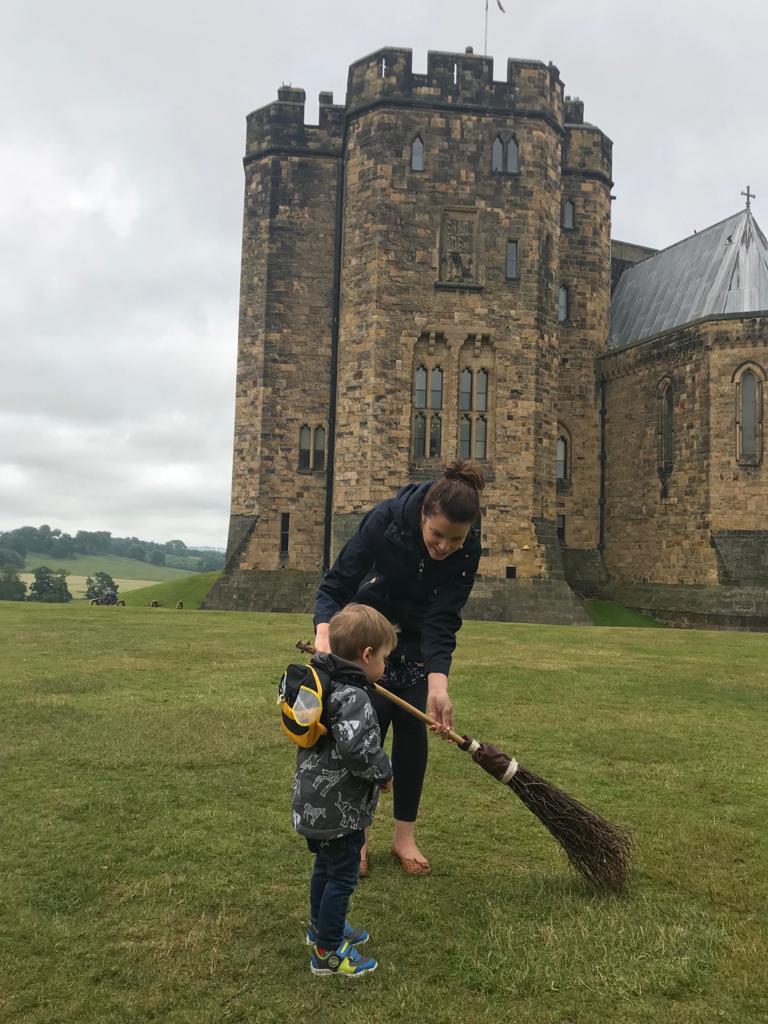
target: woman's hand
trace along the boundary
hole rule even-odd
[[[436,723],[432,730],[443,736],[447,731],[454,729],[453,707],[448,692],[448,677],[441,673],[429,673],[428,678],[428,690],[427,713]]]
[[[316,632],[314,641],[315,653],[330,653],[330,645],[328,633],[329,627],[327,623],[319,623],[316,628]]]

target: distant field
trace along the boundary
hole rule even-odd
[[[47,553],[30,551],[26,556],[25,568],[27,572],[44,565],[52,569],[65,569],[74,576],[85,577],[99,571],[106,572],[116,580],[136,580],[144,583],[161,582],[178,578],[187,578],[197,574],[188,571],[162,566],[154,566],[146,562],[115,555],[81,555],[65,559],[53,557]]]
[[[197,609],[220,575],[220,570],[207,573],[184,574],[185,578],[147,586],[140,589],[133,587],[120,596],[125,596],[126,606],[147,607],[151,601],[157,600],[159,607],[174,607],[181,600],[187,609]]]
[[[112,576],[118,587],[119,596],[124,597],[128,592],[143,588],[148,588],[157,585],[150,580],[129,579]],[[67,584],[70,592],[75,600],[84,599],[87,586],[87,576],[77,575],[72,574],[67,577]],[[19,577],[30,587],[34,580],[34,574],[29,572],[22,572]],[[185,576],[199,574],[192,574],[184,573]]]

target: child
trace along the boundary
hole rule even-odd
[[[298,750],[296,774],[293,789],[293,823],[315,857],[310,889],[311,920],[306,939],[312,947],[311,970],[316,975],[339,974],[353,979],[377,969],[376,959],[362,957],[355,947],[368,941],[367,931],[351,927],[346,918],[348,904],[359,878],[360,850],[364,842],[364,829],[371,824],[380,789],[388,792],[392,785],[392,767],[382,747],[378,722],[370,699],[371,683],[379,680],[384,672],[384,661],[396,644],[396,635],[389,621],[374,608],[351,603],[333,616],[329,624],[330,654],[315,654],[311,663],[331,677],[325,700],[328,732],[312,747]]]

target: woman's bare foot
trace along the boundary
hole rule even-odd
[[[416,843],[414,836],[415,823],[398,821],[396,819],[391,852],[398,860],[406,873],[412,875],[427,875],[432,871],[428,860],[421,852]]]

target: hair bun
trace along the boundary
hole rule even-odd
[[[449,480],[454,480],[461,481],[473,488],[477,494],[481,493],[485,485],[485,478],[479,466],[469,460],[464,460],[458,459],[448,465],[444,473],[444,477]]]

